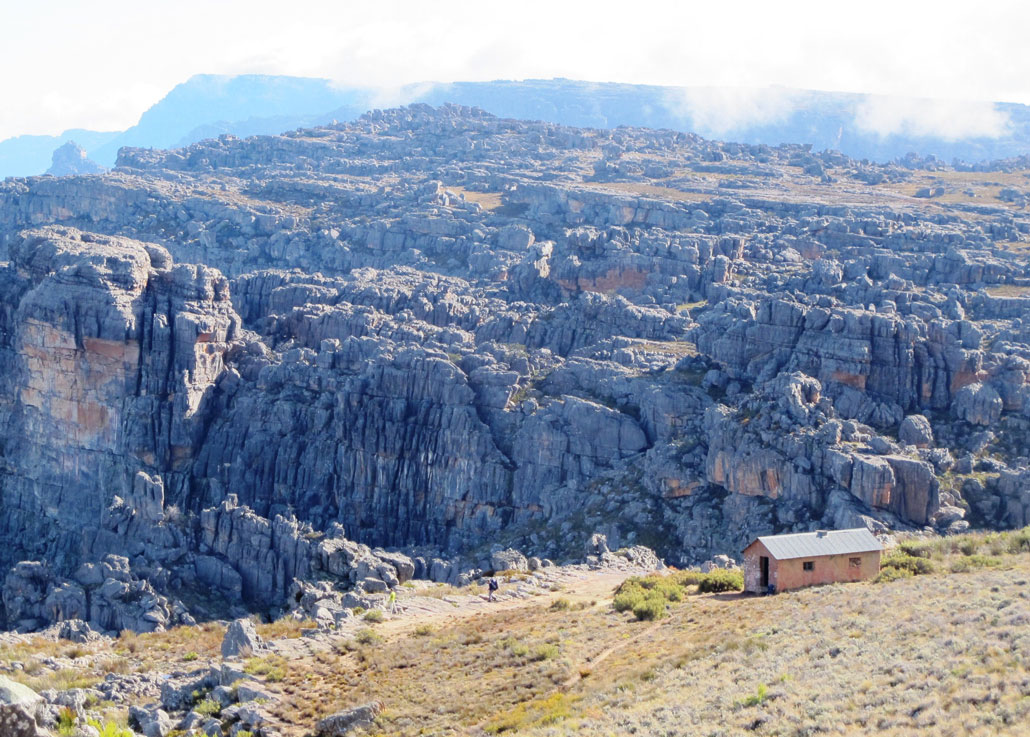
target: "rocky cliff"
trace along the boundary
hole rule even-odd
[[[747,146],[646,129],[592,130],[500,119],[469,108],[414,106],[368,114],[354,123],[242,140],[227,136],[170,152],[123,148],[116,169],[103,175],[7,180],[0,189],[0,529],[5,623],[25,629],[63,619],[85,619],[102,629],[154,629],[238,606],[281,608],[306,580],[376,591],[416,575],[456,581],[470,569],[490,570],[500,549],[512,546],[543,558],[575,556],[595,531],[615,546],[642,543],[681,563],[739,551],[752,535],[820,527],[928,528],[1003,527],[1029,523],[1030,274],[1025,255],[1030,216],[1002,190],[1024,187],[1019,162],[995,162],[987,175],[861,162],[799,146]],[[913,196],[931,179],[948,192],[937,199]]]

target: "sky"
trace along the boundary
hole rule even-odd
[[[713,118],[766,113],[790,102],[780,87],[941,99],[935,107],[914,103],[875,105],[863,113],[869,125],[917,128],[945,123],[977,130],[995,125],[991,105],[963,106],[954,101],[1004,101],[1030,104],[1030,2],[1004,0],[969,2],[763,0],[593,2],[454,0],[442,3],[401,1],[238,0],[0,0],[0,139],[25,133],[56,134],[68,128],[124,130],[175,85],[195,74],[259,73],[325,77],[347,85],[388,89],[412,82],[566,77],[576,79],[731,89],[711,97]]]

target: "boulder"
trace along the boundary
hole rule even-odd
[[[263,649],[263,643],[257,633],[253,620],[242,618],[233,621],[228,627],[221,646],[222,657],[248,656]]]
[[[899,427],[898,436],[900,442],[906,445],[913,445],[919,448],[927,448],[933,446],[934,438],[929,420],[924,415],[909,415],[904,419]]]
[[[952,409],[956,417],[975,425],[990,426],[997,422],[1000,417],[1003,407],[1003,402],[1000,395],[991,386],[977,382],[962,388],[956,393]]]
[[[42,702],[42,698],[30,688],[10,680],[4,676],[0,676],[0,734],[4,737],[49,737],[46,731],[37,724],[35,713],[37,708]]]
[[[511,570],[524,572],[529,570],[529,565],[526,556],[514,549],[507,549],[494,552],[491,555],[491,569],[495,571],[502,571]]]

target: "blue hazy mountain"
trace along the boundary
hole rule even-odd
[[[183,145],[224,133],[243,135],[278,133],[303,125],[321,121],[318,115],[340,109],[346,110],[349,119],[365,111],[359,104],[369,96],[359,90],[337,88],[326,79],[257,75],[222,76],[218,75],[196,75],[173,89],[160,101],[144,113],[137,124],[100,146],[93,148],[86,146],[91,158],[107,166],[113,165],[119,148],[123,146],[166,148]]]
[[[0,178],[10,176],[27,176],[41,174],[50,167],[54,151],[70,141],[74,141],[88,151],[101,146],[120,134],[116,132],[99,132],[77,129],[66,131],[58,136],[34,135],[24,135],[0,141]]]
[[[224,76],[200,74],[175,87],[125,132],[105,133],[76,130],[57,136],[22,136],[0,142],[0,176],[39,174],[48,168],[53,150],[74,138],[97,163],[111,167],[121,146],[170,148],[227,133],[239,136],[273,134],[336,120],[351,120],[387,98],[392,105],[420,102],[436,105],[448,102],[480,107],[499,116],[543,120],[566,125],[609,128],[626,125],[694,132],[706,137],[756,144],[807,143],[817,150],[834,149],[853,157],[887,162],[910,152],[972,162],[1030,154],[1030,108],[1019,104],[922,100],[869,95],[784,89],[688,88],[589,82],[562,79],[410,85],[383,97],[370,89],[341,87],[325,79],[256,75]]]

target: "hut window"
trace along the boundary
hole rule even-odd
[[[854,568],[861,568],[861,557],[849,557],[849,567]]]
[[[803,564],[803,571],[814,571],[814,561],[804,561]]]

